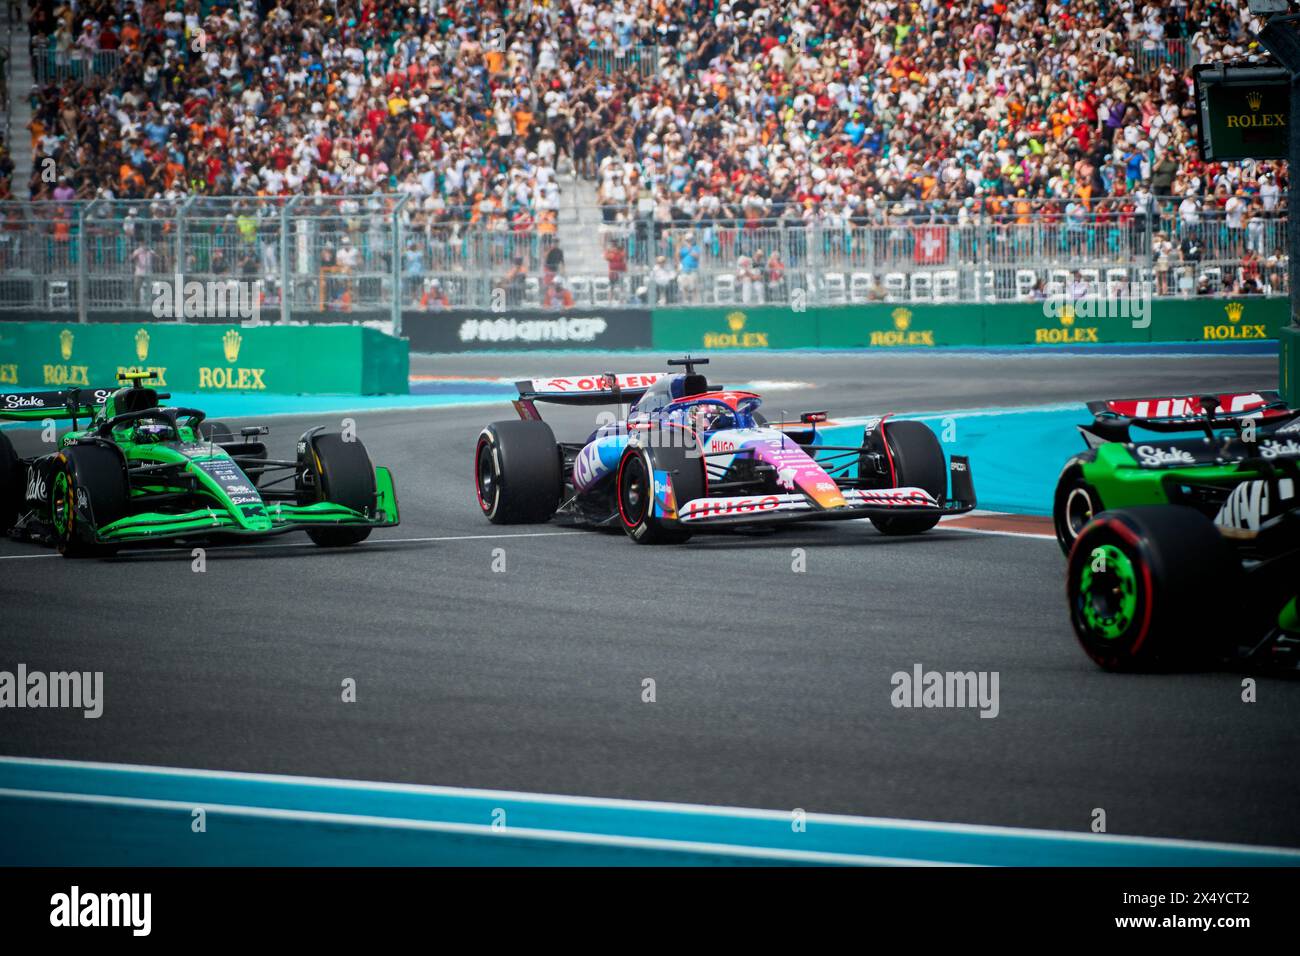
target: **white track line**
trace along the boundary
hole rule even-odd
[[[374,543],[423,543],[474,540],[493,540],[519,538],[533,538],[566,535],[580,532],[576,530],[557,531],[515,534],[500,534],[395,538],[374,539]],[[218,552],[253,547],[263,550],[274,548],[306,548],[317,547],[314,543],[302,542],[295,543],[243,544],[236,542],[228,542],[213,549]],[[62,557],[58,552],[45,552],[36,554],[0,555],[0,560],[19,560]],[[141,549],[135,553],[146,554],[177,553],[189,553],[189,548],[170,547]]]
[[[767,860],[827,865],[947,867],[971,865],[935,861],[820,851],[807,851],[729,844],[517,827],[495,827],[489,824],[470,824],[239,805],[201,803],[206,812],[249,818],[341,825],[349,828],[364,827],[473,836],[495,840],[528,840],[547,843],[563,843],[684,853],[697,853],[744,859]],[[19,799],[178,812],[189,818],[195,807],[193,803],[158,799],[28,790],[0,789],[0,798]]]
[[[153,765],[0,755],[0,764],[37,765],[166,775],[184,778],[263,782],[399,793],[525,801],[575,807],[597,807],[709,815],[721,813],[742,818],[790,821],[790,811],[713,805],[500,790],[244,772],[180,768]],[[808,812],[806,821],[875,828],[882,827],[923,831],[1064,840],[1079,843],[1228,850],[1236,852],[1289,855],[1300,861],[1300,849],[1177,838],[1128,835],[850,815]]]

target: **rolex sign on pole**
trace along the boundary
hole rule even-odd
[[[1206,162],[1248,159],[1283,159],[1287,158],[1290,109],[1290,80],[1287,70],[1274,67],[1226,67],[1219,64],[1202,64],[1193,68],[1201,125],[1200,147]]]

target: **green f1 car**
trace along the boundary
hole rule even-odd
[[[1091,448],[1067,462],[1057,485],[1054,512],[1057,537],[1068,555],[1067,592],[1072,625],[1085,651],[1098,665],[1110,670],[1139,670],[1236,661],[1263,668],[1300,671],[1300,414],[1267,392],[1179,398],[1136,399],[1089,403],[1095,421],[1080,429]],[[1153,433],[1154,437],[1133,439],[1134,427]]]
[[[327,547],[349,546],[365,539],[374,528],[398,525],[399,515],[393,479],[388,469],[373,466],[362,442],[314,428],[301,435],[295,460],[271,460],[259,437],[269,433],[265,425],[242,429],[239,441],[222,423],[205,421],[204,411],[161,404],[170,396],[145,386],[149,375],[129,373],[119,377],[128,387],[0,394],[0,420],[72,419],[72,429],[61,438],[57,451],[36,458],[19,458],[9,438],[0,431],[0,530],[8,529],[12,538],[54,545],[67,557],[111,555],[123,546],[265,536],[304,530],[316,544]],[[82,418],[91,419],[84,429],[77,425]]]

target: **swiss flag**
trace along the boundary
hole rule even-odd
[[[914,259],[916,263],[924,265],[932,265],[941,264],[946,261],[948,248],[947,235],[947,227],[942,225],[928,225],[914,228]]]

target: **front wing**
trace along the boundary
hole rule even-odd
[[[684,504],[678,511],[678,519],[683,525],[698,526],[748,525],[787,520],[804,521],[813,520],[860,519],[903,515],[951,515],[965,513],[974,508],[974,502],[952,501],[940,502],[921,488],[893,488],[880,490],[843,489],[846,505],[837,508],[823,509],[813,504],[804,495],[795,493],[725,497],[695,499]]]
[[[141,513],[126,517],[93,530],[94,542],[104,544],[123,544],[181,538],[197,538],[211,535],[253,537],[265,537],[290,532],[329,527],[390,527],[399,524],[399,511],[393,478],[387,468],[376,466],[376,506],[367,514],[332,502],[320,502],[302,505],[273,501],[264,504],[269,524],[264,527],[249,527],[228,510],[206,508],[179,514]]]

